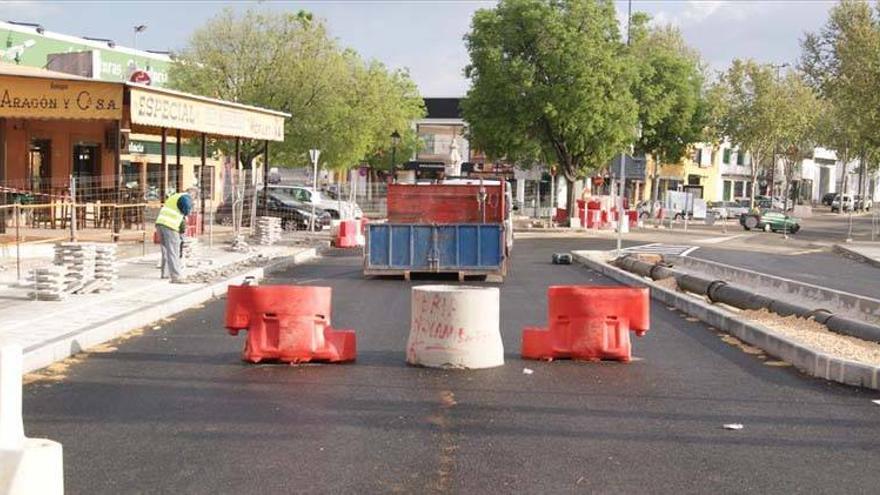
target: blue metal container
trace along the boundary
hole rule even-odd
[[[365,275],[396,274],[407,275],[411,272],[458,273],[461,278],[466,275],[506,274],[506,251],[503,224],[368,224],[365,255]]]

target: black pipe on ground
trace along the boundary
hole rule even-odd
[[[707,296],[712,303],[723,303],[743,310],[758,310],[765,309],[783,317],[794,315],[799,318],[810,319],[824,325],[831,331],[869,341],[880,343],[880,326],[875,325],[834,314],[828,310],[819,308],[811,310],[799,305],[769,298],[746,289],[733,286],[722,280],[712,280],[679,272],[668,266],[652,264],[628,257],[615,261],[618,266],[628,271],[657,280],[674,277],[680,289],[696,294]]]
[[[846,317],[837,315],[833,315],[825,321],[825,325],[831,330],[835,332],[859,338],[867,341],[880,342],[880,327]]]

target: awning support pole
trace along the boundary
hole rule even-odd
[[[163,127],[161,131],[161,165],[160,196],[163,203],[167,198],[167,180],[168,176],[167,151],[167,129]]]
[[[262,197],[262,204],[261,204],[263,215],[267,215],[268,183],[269,159],[269,141],[265,139],[264,144],[264,148],[263,152],[264,156],[263,165],[263,183],[264,193]]]

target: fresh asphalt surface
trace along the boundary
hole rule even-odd
[[[735,250],[712,247],[701,247],[688,255],[692,257],[717,262],[758,272],[874,298],[880,299],[880,268],[830,252],[808,252],[801,254],[780,254]]]
[[[188,311],[160,328],[115,344],[117,351],[93,353],[68,369],[62,380],[35,382],[25,387],[26,432],[33,437],[47,437],[64,443],[66,490],[70,494],[169,493],[719,493],[742,492],[876,493],[880,482],[880,408],[870,402],[880,395],[805,377],[791,368],[775,367],[722,341],[718,333],[658,304],[653,307],[651,332],[633,343],[638,360],[630,364],[522,361],[517,357],[521,327],[545,324],[547,285],[613,283],[579,266],[549,265],[551,252],[597,247],[590,240],[519,240],[510,277],[502,287],[502,330],[507,357],[505,367],[480,371],[448,371],[407,367],[403,359],[409,323],[409,290],[412,284],[399,280],[363,280],[358,257],[335,255],[281,273],[267,283],[325,284],[334,288],[334,327],[357,329],[359,353],[356,364],[298,366],[245,364],[238,360],[243,338],[228,336],[223,329],[224,300]],[[743,423],[742,431],[723,430],[725,423]]]

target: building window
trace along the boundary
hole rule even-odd
[[[745,189],[745,197],[750,198],[752,197],[752,182],[750,181],[744,181]]]
[[[740,166],[744,166],[745,164],[745,152],[740,150],[741,151],[737,151],[737,154],[736,165]]]
[[[729,148],[725,148],[723,151],[723,163],[726,164],[730,164],[731,162],[731,158],[732,150]]]
[[[702,163],[703,150],[700,148],[695,151],[693,161],[694,159],[695,164],[699,165],[703,164]]]
[[[732,189],[733,185],[731,180],[725,180],[723,184],[723,201],[731,201],[733,198],[732,193]]]
[[[736,181],[733,183],[734,189],[734,197],[739,198],[745,197],[744,190],[745,182],[741,181]]]

